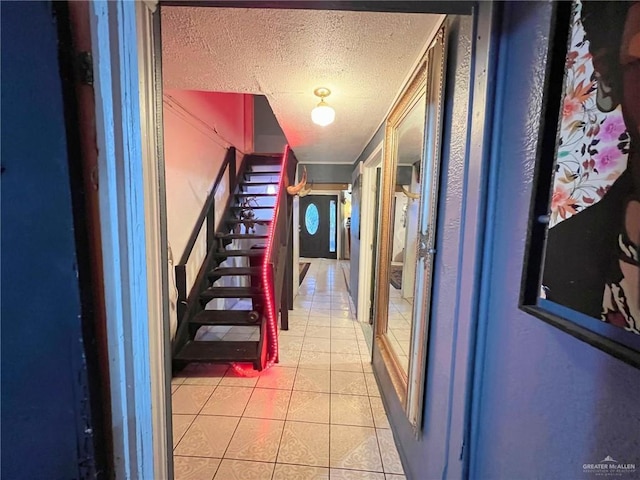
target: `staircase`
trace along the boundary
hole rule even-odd
[[[178,288],[178,327],[172,347],[173,370],[180,370],[190,362],[217,363],[250,363],[255,370],[259,371],[278,361],[277,332],[279,319],[283,329],[287,329],[287,315],[290,303],[292,257],[290,240],[292,200],[285,190],[294,174],[297,161],[288,147],[282,155],[246,155],[236,176],[235,149],[230,149],[189,241],[185,253],[176,267],[176,284]],[[204,243],[203,230],[206,234],[206,256],[187,295],[187,267],[197,242]],[[215,193],[226,178],[228,191],[234,192],[228,197],[221,220],[216,222]]]

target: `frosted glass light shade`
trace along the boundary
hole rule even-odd
[[[316,124],[321,126],[325,126],[330,124],[334,121],[335,117],[335,113],[334,109],[329,106],[323,101],[317,106],[313,109],[311,113],[312,121]]]

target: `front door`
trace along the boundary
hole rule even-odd
[[[300,199],[300,256],[308,258],[337,258],[337,196],[329,195],[308,195]]]

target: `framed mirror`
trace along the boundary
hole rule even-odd
[[[439,176],[445,49],[443,26],[436,36],[414,74],[390,113],[385,128],[383,175],[382,218],[378,251],[379,267],[376,287],[376,342],[398,395],[405,408],[409,420],[418,433],[420,429],[427,353],[434,248]]]

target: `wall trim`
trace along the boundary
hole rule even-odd
[[[171,383],[169,298],[168,243],[165,174],[163,135],[164,131],[163,118],[161,63],[160,13],[153,1],[137,2],[138,52],[140,83],[140,116],[141,122],[145,217],[145,227],[147,243],[147,276],[149,296],[149,356],[152,396],[151,400],[153,435],[153,458],[155,478],[170,478],[173,467],[173,455],[171,404]]]

